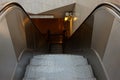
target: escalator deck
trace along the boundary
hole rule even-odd
[[[60,54],[50,54],[48,55],[37,55],[33,57],[30,61],[30,64],[27,66],[25,74],[23,80],[96,80],[96,78],[94,77],[92,69],[90,65],[88,64],[87,59],[82,56],[78,55],[74,55]]]

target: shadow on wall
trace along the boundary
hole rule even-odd
[[[94,16],[92,16],[84,22],[77,30],[74,34],[73,32],[73,34],[70,38],[70,40],[69,38],[67,42],[66,40],[65,47],[68,51],[69,50],[74,50],[75,49],[76,50],[82,48],[90,48],[91,46],[92,32],[93,28]]]

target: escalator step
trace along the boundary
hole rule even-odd
[[[44,78],[35,78],[37,79],[33,78],[25,78],[22,80],[96,80],[96,78],[56,78],[58,79],[54,78],[46,78],[42,77]]]
[[[50,52],[52,53],[56,53],[63,52],[63,48],[62,44],[51,44],[51,48]]]
[[[50,57],[46,58],[48,57],[42,59],[40,58],[35,58],[31,59],[30,64],[31,65],[44,65],[48,66],[52,65],[56,65],[63,66],[61,65],[68,66],[72,66],[83,65],[87,65],[88,63],[87,64],[87,59],[83,58],[84,57],[79,58],[75,57],[70,59],[69,57],[63,57],[65,58],[60,57],[62,58],[58,57],[59,58],[55,57],[52,57],[52,55],[50,59]]]
[[[44,55],[40,55],[32,56],[34,57],[30,60],[30,64],[27,66],[25,74],[23,80],[97,80],[94,77],[92,69],[90,65],[88,65],[87,59],[82,56],[77,55],[59,54],[49,54]]]
[[[55,65],[51,66],[33,66],[31,65],[27,67],[25,75],[25,78],[36,78],[47,77],[45,78],[54,77],[58,78],[65,77],[70,77],[77,78],[75,77],[80,78],[90,78],[94,77],[93,74],[92,70],[90,65],[84,66],[78,66],[74,67],[70,66],[71,67],[61,66],[53,66]]]
[[[51,58],[49,59],[54,58],[59,58],[64,59],[65,58],[70,59],[74,59],[85,58],[83,56],[77,55],[64,54],[49,54],[45,55],[37,55],[32,58],[37,58],[35,59],[39,58],[42,59],[46,58],[44,59]]]

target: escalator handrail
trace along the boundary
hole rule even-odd
[[[10,2],[3,5],[0,5],[0,14],[2,14],[8,9],[13,6],[19,6],[26,14],[26,12],[21,5],[20,5],[16,2]]]
[[[99,8],[103,6],[110,8],[116,12],[120,17],[120,9],[117,5],[111,3],[105,2],[106,3],[102,3],[97,6],[90,14],[84,21],[83,20],[83,24],[85,20],[86,22],[86,19],[88,19],[89,16],[95,12],[93,11],[95,11]],[[4,11],[5,11],[12,6],[19,6],[28,16],[30,18],[28,14],[26,12],[23,7],[16,2],[11,2],[9,3],[8,3],[2,6],[2,9],[0,9],[0,14],[4,13]],[[118,14],[118,13],[119,13],[119,14]]]
[[[83,25],[94,12],[98,9],[102,7],[106,7],[111,9],[119,16],[120,16],[120,6],[112,3],[107,2],[103,2],[105,3],[102,3],[95,7],[95,9],[93,9],[93,10],[88,16],[82,23],[78,28],[71,36],[68,40],[68,42],[71,38],[72,40],[72,38],[79,29],[80,27],[81,29],[81,25]],[[120,18],[120,17],[119,17],[119,18]]]
[[[99,8],[104,6],[110,8],[111,9],[120,16],[120,9],[117,5],[107,2],[103,3],[102,3],[97,6],[89,15],[83,22],[81,25],[85,23],[88,18]],[[31,21],[31,20],[29,16],[26,12],[23,7],[16,2],[11,2],[9,3],[5,5],[4,4],[1,10],[0,8],[0,15],[6,11],[8,9],[13,6],[17,6],[21,8],[26,14],[34,26],[36,25]],[[69,39],[74,35],[77,30],[76,30]],[[38,29],[37,26],[36,28]],[[40,30],[39,32],[41,33]],[[79,26],[79,28],[80,28],[80,27]]]
[[[106,3],[102,3],[97,6],[89,15],[83,22],[84,23],[89,17],[91,15],[99,8],[103,6],[107,7],[113,10],[114,11],[120,16],[120,8],[116,5],[111,3],[105,2]],[[19,7],[25,12],[29,19],[30,19],[29,15],[28,15],[22,6],[16,2],[10,2],[2,6],[2,8],[0,10],[0,14],[4,13],[7,9],[13,6],[18,6]]]
[[[23,11],[29,19],[33,26],[35,26],[35,28],[40,32],[38,33],[42,34],[36,26],[32,21],[29,15],[28,14],[20,4],[16,2],[11,2],[7,3],[5,5],[1,6],[0,13],[0,17],[1,15],[2,14],[7,10],[12,7],[16,6],[22,9]]]
[[[102,3],[97,6],[91,13],[90,16],[93,12],[94,14],[94,10],[95,11],[99,8],[105,6],[103,7],[107,7],[111,9],[115,12],[120,16],[120,7],[119,7],[115,4],[107,2],[103,3]]]
[[[120,16],[120,6],[112,3],[106,2],[104,3],[102,3],[97,6],[96,7],[88,16],[83,22],[84,23],[89,17],[90,16],[98,9],[102,7],[106,7],[112,9],[116,14]]]

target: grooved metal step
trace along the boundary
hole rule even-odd
[[[94,77],[92,69],[90,65],[88,64],[87,59],[82,56],[76,55],[71,55],[59,54],[56,54],[52,55],[40,55],[34,56],[31,60],[29,65],[27,66],[25,76],[24,74],[24,79],[22,80],[97,80]]]
[[[71,55],[66,55],[60,54],[62,55],[58,54],[60,55],[55,54],[57,55],[43,55],[39,56],[38,54],[38,56],[34,56],[32,60],[31,58],[30,65],[43,65],[50,66],[51,64],[51,66],[55,65],[62,66],[75,66],[84,65],[88,65],[87,60],[87,59],[82,56],[79,56],[75,55],[77,56],[73,55],[75,56]]]

